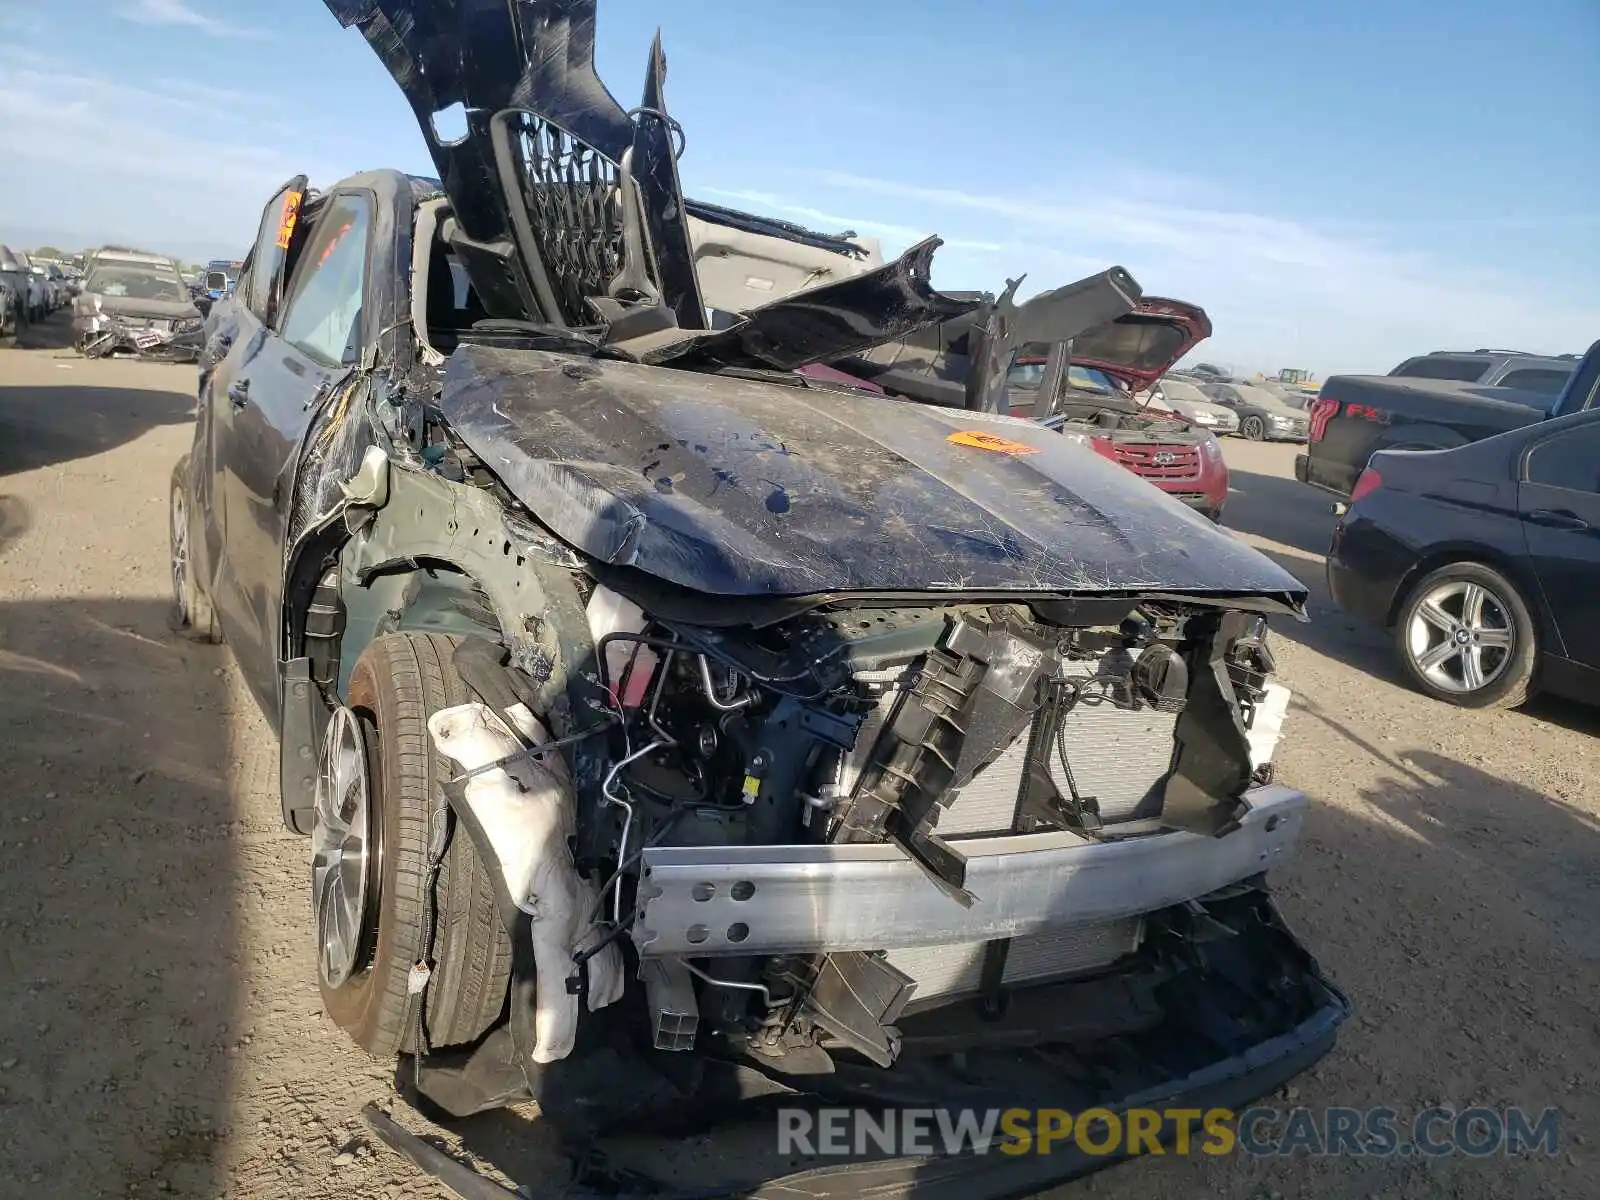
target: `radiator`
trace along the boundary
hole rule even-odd
[[[1068,977],[1102,968],[1137,949],[1142,935],[1142,918],[1131,918],[1022,936],[1011,941],[1002,980],[1011,985]],[[916,980],[916,989],[906,1011],[913,1012],[978,994],[980,988],[985,942],[971,942],[889,951],[887,962]]]
[[[1175,750],[1174,734],[1177,715],[1148,708],[1119,708],[1106,698],[1094,703],[1082,701],[1064,718],[1064,740],[1080,795],[1097,798],[1102,822],[1114,822],[1158,815],[1160,788],[1171,768]],[[939,820],[937,831],[943,838],[1011,832],[1029,735],[1025,731],[992,763],[977,773],[956,795]],[[1070,794],[1052,737],[1048,747],[1048,770],[1057,789],[1064,795]]]

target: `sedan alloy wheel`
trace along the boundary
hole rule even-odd
[[[1428,592],[1414,610],[1407,631],[1407,649],[1417,670],[1443,690],[1466,693],[1476,692],[1498,679],[1510,663],[1516,635],[1506,601],[1478,582],[1454,581],[1437,585]]]

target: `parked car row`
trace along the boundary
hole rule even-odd
[[[73,274],[56,263],[36,261],[25,252],[0,243],[0,339],[12,340],[28,325],[41,322],[71,302],[78,284]]]
[[[1600,647],[1591,600],[1600,580],[1600,341],[1585,354],[1541,355],[1513,350],[1436,351],[1406,359],[1385,376],[1334,376],[1309,405],[1308,450],[1295,459],[1297,479],[1339,498],[1326,567],[1330,591],[1341,609],[1391,635],[1401,669],[1416,689],[1460,707],[1513,707],[1543,690],[1600,703]]]

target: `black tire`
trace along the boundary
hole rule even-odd
[[[453,668],[452,655],[458,639],[444,635],[400,633],[380,636],[365,649],[352,670],[348,701],[371,735],[372,862],[365,943],[371,953],[343,984],[332,988],[318,981],[329,1017],[375,1058],[385,1059],[414,1048],[414,1021],[407,991],[409,969],[421,958],[430,814],[443,808],[442,784],[452,776],[452,763],[434,750],[425,722],[433,712],[475,699]],[[504,1008],[510,974],[511,948],[491,879],[464,828],[453,828],[434,891],[433,974],[426,989],[424,1017],[430,1046],[440,1048],[472,1043],[498,1021]]]
[[[215,644],[222,641],[221,629],[210,601],[194,569],[192,536],[195,522],[189,482],[190,455],[185,454],[173,469],[169,498],[169,559],[172,582],[172,600],[169,610],[168,626],[180,636],[192,641]]]
[[[1537,632],[1527,605],[1515,585],[1500,572],[1481,563],[1461,562],[1440,567],[1421,578],[1408,592],[1395,624],[1396,650],[1405,675],[1415,688],[1432,697],[1465,709],[1514,708],[1524,704],[1535,693],[1534,676],[1539,653]],[[1480,661],[1489,662],[1494,673],[1482,686],[1464,691],[1465,683],[1454,687],[1440,686],[1422,666],[1413,628],[1426,598],[1453,584],[1474,585],[1483,588],[1512,636],[1511,649]],[[1446,640],[1441,630],[1438,641]]]
[[[1266,428],[1264,418],[1252,415],[1244,417],[1240,425],[1240,434],[1249,440],[1258,441],[1266,440]]]

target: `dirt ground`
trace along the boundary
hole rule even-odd
[[[390,1070],[355,1050],[320,1012],[308,926],[306,845],[279,826],[273,740],[223,649],[178,643],[165,631],[167,482],[190,437],[193,369],[128,362],[86,362],[50,348],[0,351],[0,1046],[0,1196],[434,1197],[444,1193],[358,1134],[359,1105],[392,1094]],[[1390,1106],[1407,1115],[1436,1103],[1562,1109],[1561,1149],[1553,1159],[1145,1159],[1052,1192],[1134,1198],[1438,1196],[1485,1198],[1592,1195],[1600,1050],[1595,1011],[1600,870],[1595,710],[1545,701],[1524,712],[1462,713],[1400,687],[1385,642],[1330,609],[1319,560],[1331,520],[1324,500],[1292,481],[1293,447],[1228,442],[1234,488],[1227,523],[1313,586],[1312,623],[1278,629],[1282,677],[1297,692],[1279,770],[1316,799],[1297,861],[1276,880],[1287,913],[1355,1006],[1335,1053],[1278,1098],[1276,1104]],[[440,1131],[404,1109],[398,1116],[473,1160],[502,1167],[539,1197],[560,1195],[562,1175],[532,1114],[496,1114]]]

